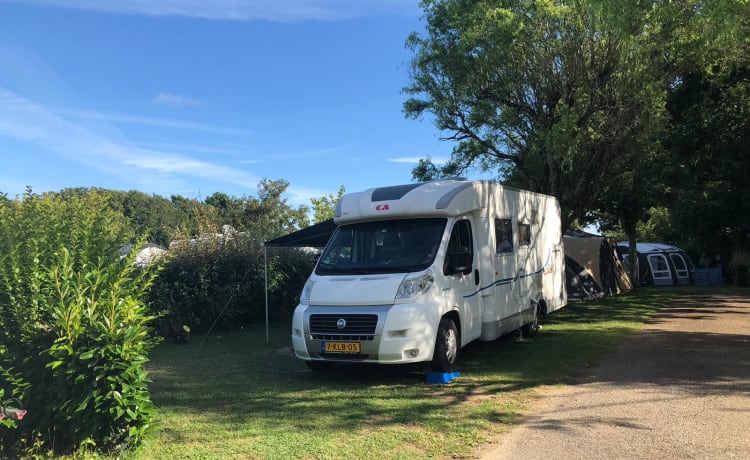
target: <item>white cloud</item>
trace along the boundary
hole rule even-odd
[[[27,142],[70,159],[75,162],[92,168],[131,183],[146,183],[173,184],[177,181],[209,180],[215,183],[230,184],[246,188],[254,188],[260,179],[243,171],[207,162],[195,160],[186,156],[167,153],[157,150],[141,148],[97,133],[41,105],[0,87],[0,135]]]
[[[254,133],[248,130],[198,123],[166,118],[157,118],[112,112],[108,112],[84,110],[72,108],[57,107],[52,109],[57,113],[65,116],[94,119],[130,124],[155,126],[160,127],[216,133],[222,134],[248,136]]]
[[[162,92],[150,100],[154,104],[175,108],[198,106],[202,105],[202,102],[198,100],[189,98],[179,94],[166,93]]]
[[[307,206],[311,206],[311,198],[319,198],[331,194],[336,195],[339,190],[333,191],[307,188],[290,185],[286,190],[288,203],[293,206],[299,206],[303,205]]]
[[[145,148],[178,153],[181,152],[191,152],[201,154],[207,153],[215,155],[239,157],[246,154],[247,148],[240,146],[230,146],[226,147],[222,146],[217,147],[213,145],[208,146],[204,145],[187,144],[179,143],[160,143],[148,142],[148,143],[139,144]]]
[[[398,157],[396,158],[390,158],[387,160],[388,162],[399,163],[418,164],[421,159],[424,159],[424,157]],[[431,158],[432,163],[438,165],[445,164],[450,160],[445,158]]]
[[[397,0],[209,0],[156,0],[150,1],[136,0],[3,0],[19,3],[42,6],[49,6],[92,11],[103,13],[154,16],[180,16],[212,20],[243,21],[262,20],[276,22],[299,22],[311,20],[333,21],[375,14],[393,14],[415,16],[420,14],[417,1]]]
[[[347,147],[343,146],[338,146],[336,147],[325,148],[317,149],[313,149],[301,151],[276,154],[270,156],[275,160],[284,159],[288,159],[311,158],[325,156],[342,151]]]

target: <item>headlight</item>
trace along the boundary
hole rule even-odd
[[[308,279],[305,284],[302,291],[300,299],[300,304],[305,304],[305,305],[309,304],[310,297],[312,289],[315,283],[315,281]]]
[[[403,280],[399,287],[396,295],[396,299],[403,299],[415,297],[426,293],[434,283],[434,277],[432,271],[429,270],[417,278],[407,278]]]

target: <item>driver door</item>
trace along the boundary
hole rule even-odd
[[[476,246],[471,217],[455,221],[448,244],[443,271],[447,277],[457,305],[461,312],[461,329],[462,343],[466,343],[480,336],[483,310],[482,297],[479,292],[480,286],[480,280],[479,259],[476,254]]]

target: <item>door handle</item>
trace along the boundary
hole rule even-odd
[[[474,277],[475,285],[479,285],[480,282],[480,278],[478,269],[475,269],[474,272]]]

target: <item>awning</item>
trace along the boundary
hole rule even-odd
[[[305,247],[322,248],[326,245],[336,228],[336,224],[331,219],[300,230],[296,232],[268,241],[264,242],[264,263],[265,285],[265,311],[266,335],[267,343],[269,340],[269,329],[268,280],[268,262],[267,247]]]
[[[290,234],[265,242],[264,245],[270,247],[306,247],[323,248],[326,244],[336,229],[336,225],[333,221],[333,218],[300,230]]]

